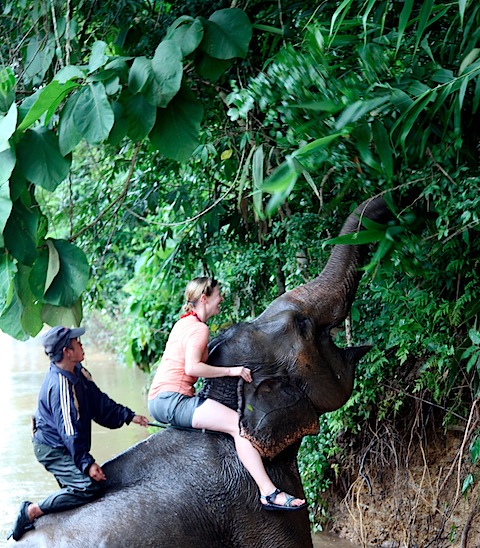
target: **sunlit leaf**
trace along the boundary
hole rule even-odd
[[[89,60],[88,69],[89,73],[93,72],[107,63],[109,57],[104,53],[107,47],[107,43],[103,41],[96,41],[92,47],[92,52]]]
[[[53,80],[41,91],[33,105],[29,109],[27,114],[19,125],[17,129],[18,132],[23,132],[35,122],[40,119],[40,117],[48,111],[54,111],[71,91],[79,85],[75,81],[69,80],[64,85],[55,80]]]
[[[9,139],[11,138],[15,131],[17,119],[17,107],[15,103],[13,103],[7,113],[8,114],[2,115],[0,113],[0,153],[9,149],[10,149]]]

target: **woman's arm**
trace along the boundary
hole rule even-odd
[[[208,378],[227,377],[241,377],[247,382],[252,382],[251,370],[243,366],[225,367],[213,366],[205,363],[201,360],[208,343],[208,332],[207,336],[202,347],[201,340],[188,341],[185,350],[185,370],[186,374],[191,376]]]

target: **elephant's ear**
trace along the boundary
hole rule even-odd
[[[283,380],[275,379],[268,379],[257,383],[239,383],[240,423],[240,429],[241,435],[250,441],[263,457],[272,458],[294,443],[300,440],[306,435],[319,433],[318,416],[308,398],[297,388]]]

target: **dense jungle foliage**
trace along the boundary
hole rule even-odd
[[[477,411],[480,382],[480,195],[479,190],[480,4],[474,0],[453,1],[377,0],[332,2],[207,1],[163,2],[152,0],[57,1],[13,0],[0,3],[0,23],[4,38],[0,46],[0,224],[3,231],[0,274],[0,329],[22,340],[36,334],[45,323],[80,322],[83,309],[99,311],[122,338],[122,355],[146,370],[154,368],[169,331],[179,314],[185,283],[195,275],[209,273],[222,281],[226,298],[213,332],[228,324],[253,318],[277,295],[319,274],[345,217],[365,198],[384,193],[396,214],[389,226],[366,226],[362,242],[372,245],[372,261],[367,267],[352,312],[352,342],[375,345],[359,367],[354,395],[342,409],[321,417],[321,434],[304,440],[300,461],[307,496],[319,525],[329,517],[322,493],[342,474],[343,454],[368,446],[368,436],[400,418],[414,424],[413,408],[439,416],[443,427],[461,425],[470,451],[463,472],[462,493],[472,489],[479,480],[475,465],[480,453]],[[349,333],[336,334],[341,345]]]

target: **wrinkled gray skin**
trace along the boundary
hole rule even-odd
[[[19,547],[118,548],[176,547],[181,548],[304,548],[312,546],[307,509],[291,512],[267,512],[260,507],[257,487],[239,461],[231,439],[226,435],[179,430],[170,428],[136,445],[104,465],[109,490],[101,499],[74,510],[42,517],[35,522],[36,530],[26,533],[19,542],[8,543]],[[304,495],[295,459],[302,436],[317,432],[319,414],[342,407],[352,393],[355,365],[370,347],[340,349],[331,341],[330,330],[344,321],[350,309],[359,281],[358,268],[367,249],[362,246],[336,245],[324,270],[316,279],[280,296],[254,321],[235,326],[213,340],[210,347],[209,363],[226,366],[243,364],[252,369],[254,381],[250,384],[230,378],[212,379],[206,382],[204,390],[207,395],[239,410],[242,435],[250,439],[264,457],[267,470],[275,484],[298,497]],[[361,228],[359,216],[364,215],[378,222],[385,222],[389,215],[383,200],[377,198],[359,206],[347,220],[340,234],[355,232]]]

